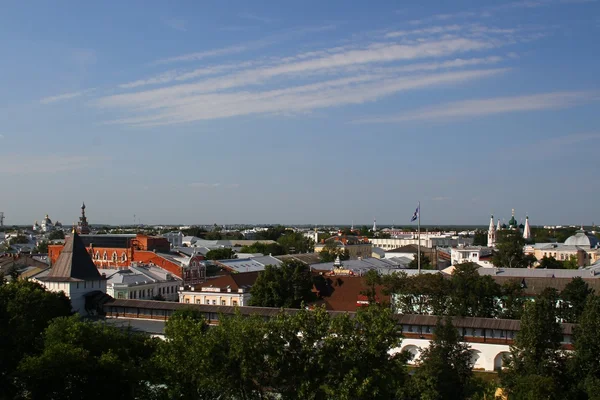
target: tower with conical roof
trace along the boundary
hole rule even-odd
[[[81,207],[81,217],[79,217],[79,221],[77,230],[79,234],[86,235],[90,233],[90,229],[87,220],[85,213],[85,209],[86,209],[85,203],[83,203]]]
[[[495,247],[496,241],[496,229],[494,223],[494,217],[492,214],[491,216],[488,231],[488,242],[487,240],[488,247]]]
[[[75,230],[73,230],[72,235],[66,240],[65,245],[58,258],[46,275],[36,279],[50,291],[57,292],[64,292],[66,296],[70,298],[73,310],[83,315],[89,314],[86,308],[86,299],[90,294],[99,293],[106,293],[106,278],[101,275],[92,260],[83,242]]]
[[[502,229],[500,217],[499,219],[498,217],[497,221],[497,225],[496,232],[500,231]]]
[[[376,219],[374,219],[373,227],[372,230],[374,234],[377,230]]]
[[[525,224],[523,230],[523,237],[525,240],[529,240],[531,237],[531,233],[529,221],[528,216],[526,216]]]

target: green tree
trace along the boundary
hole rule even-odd
[[[57,293],[46,291],[44,287],[34,282],[23,280],[16,280],[6,283],[0,279],[0,398],[14,398],[14,375],[18,364],[24,356],[37,353],[39,349],[38,345],[42,334],[52,319],[62,316],[71,315],[71,302],[63,293]]]
[[[211,260],[220,260],[233,259],[237,258],[237,256],[234,251],[230,248],[218,248],[220,249],[215,249],[208,251],[206,255],[206,259]]]
[[[557,260],[552,256],[549,257],[545,256],[540,260],[540,268],[551,269],[563,269],[563,264],[561,261]]]
[[[349,251],[338,244],[338,242],[333,240],[329,240],[331,241],[327,241],[324,247],[319,254],[320,256],[321,262],[332,262],[339,256],[342,261],[349,259]]]
[[[502,304],[500,316],[506,319],[520,319],[523,309],[525,301],[526,302],[521,283],[516,278],[503,284],[501,288],[502,298]]]
[[[28,244],[29,242],[29,240],[26,235],[18,234],[18,235],[9,239],[9,243],[10,245],[21,244]]]
[[[453,325],[451,318],[447,317],[445,321],[438,319],[432,340],[427,348],[423,350],[417,363],[417,368],[411,383],[411,398],[427,400],[460,399],[465,399],[469,397],[472,385],[473,374],[470,347],[462,342],[457,330]]]
[[[496,250],[493,256],[493,263],[496,267],[513,268],[523,268],[527,267],[528,261],[525,256],[523,249],[525,242],[521,234],[518,230],[500,230],[498,234]]]
[[[566,391],[565,356],[561,346],[563,335],[561,324],[557,322],[556,295],[555,291],[546,291],[533,302],[526,302],[521,320],[520,329],[510,350],[510,354],[505,360],[506,369],[500,372],[502,384],[508,392],[511,399],[535,399],[540,398],[563,399]],[[539,387],[540,382],[547,386]]]
[[[43,350],[40,354],[27,356],[20,362],[17,372],[17,381],[22,393],[27,393],[27,398],[62,399],[102,399],[109,398],[126,399],[147,398],[152,394],[151,369],[151,359],[159,339],[152,339],[147,335],[121,329],[97,322],[83,321],[77,316],[54,319],[44,334]]]
[[[257,239],[264,240],[271,240],[276,241],[285,233],[287,229],[283,226],[279,225],[271,227],[270,227],[265,231],[259,231],[256,235]]]
[[[450,281],[439,274],[428,274],[414,275],[409,277],[403,272],[386,275],[382,278],[386,294],[391,294],[394,300],[394,308],[399,312],[405,314],[422,314],[445,315],[449,306],[448,298],[450,291]]]
[[[455,266],[450,282],[451,289],[449,294],[450,300],[450,305],[449,314],[456,316],[466,316],[492,318],[498,314],[499,310],[497,300],[501,295],[501,287],[489,276],[480,276],[478,273],[478,265],[471,263],[463,263]]]
[[[264,271],[261,272],[251,289],[250,305],[266,307],[276,307],[299,308],[303,302],[311,301],[313,297],[312,288],[312,279],[309,266],[297,260],[284,260],[280,266],[267,265]]]
[[[570,361],[570,371],[576,386],[575,391],[579,393],[578,398],[600,399],[600,297],[593,295],[589,295],[579,321],[579,325],[574,328],[574,350],[573,357]]]
[[[560,294],[561,301],[562,299],[560,316],[565,322],[574,323],[578,323],[580,317],[584,310],[587,298],[594,293],[594,290],[590,288],[588,284],[580,277],[574,277],[565,287]]]
[[[487,236],[487,232],[483,230],[479,229],[477,229],[474,234],[473,241],[473,245],[476,246],[487,246],[488,244]]]
[[[60,240],[65,239],[65,236],[64,231],[60,230],[55,230],[50,233],[48,237],[49,240]]]
[[[48,253],[48,242],[46,241],[42,241],[40,242],[39,242],[35,250],[35,252],[40,254],[44,254]]]
[[[563,267],[566,269],[577,269],[579,268],[577,258],[577,256],[573,255],[571,255],[567,260],[563,261]]]
[[[433,268],[431,262],[431,260],[425,255],[421,252],[419,253],[421,260],[421,269],[431,269]],[[418,269],[418,258],[415,256],[410,262],[408,266],[409,269]]]
[[[256,242],[251,245],[247,246],[243,246],[240,251],[242,253],[259,253],[267,255],[268,254],[276,256],[284,254],[284,250],[280,244],[276,243],[270,243]]]
[[[287,231],[286,233],[281,236],[277,239],[277,243],[283,248],[285,254],[289,254],[304,253],[312,252],[314,248],[314,244],[313,240],[305,236],[300,232]]]

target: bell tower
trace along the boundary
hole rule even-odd
[[[85,203],[83,203],[81,207],[81,217],[79,218],[78,229],[79,234],[84,235],[89,234],[90,230],[85,213],[85,209],[86,209]]]

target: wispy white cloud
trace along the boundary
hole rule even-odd
[[[449,197],[441,196],[437,196],[439,197],[434,197],[430,200],[435,201],[444,201],[451,200],[451,198]]]
[[[164,20],[164,24],[170,28],[179,31],[183,32],[187,31],[187,21],[183,19],[179,18],[170,18]]]
[[[302,113],[317,109],[352,104],[362,104],[402,91],[459,83],[471,80],[484,78],[503,73],[505,69],[451,72],[431,75],[390,78],[386,79],[375,75],[368,75],[329,81],[284,89],[256,92],[214,93],[155,99],[148,103],[144,98],[137,100],[129,97],[130,104],[119,103],[142,115],[114,120],[115,123],[137,126],[155,126],[256,114]]]
[[[180,62],[199,61],[208,58],[239,53],[247,50],[250,47],[246,45],[235,45],[217,49],[215,49],[198,52],[191,53],[162,59],[156,61],[152,64],[157,65],[166,64]]]
[[[105,157],[89,156],[59,155],[37,155],[33,157],[26,157],[21,154],[13,154],[0,157],[0,174],[13,175],[40,174],[49,174],[81,169],[87,168],[107,160]]]
[[[423,120],[453,119],[484,116],[504,113],[569,108],[593,100],[595,94],[584,91],[568,91],[566,92],[555,92],[530,95],[481,99],[454,102],[422,109],[408,111],[400,115],[366,118],[354,120],[357,123],[396,123],[408,121]]]
[[[51,96],[40,99],[40,104],[51,104],[59,102],[73,99],[85,95],[94,91],[96,89],[90,89],[82,91],[65,93],[59,95]]]
[[[326,53],[322,56],[260,68],[246,70],[225,76],[190,84],[184,84],[141,92],[120,94],[105,97],[98,100],[97,105],[104,107],[110,107],[131,106],[133,102],[142,105],[150,103],[156,100],[171,99],[177,96],[188,96],[201,93],[207,93],[251,85],[256,85],[278,76],[294,74],[300,74],[317,71],[330,71],[341,68],[372,64],[379,64],[400,61],[407,61],[417,59],[442,57],[454,54],[491,48],[495,44],[482,40],[457,38],[426,42],[410,45],[392,43],[372,44],[361,49],[354,49],[332,54]]]
[[[187,62],[200,61],[205,59],[218,57],[242,53],[251,50],[256,50],[293,38],[308,34],[321,32],[336,29],[335,25],[328,24],[328,25],[308,27],[286,31],[257,40],[235,45],[227,46],[221,48],[199,51],[157,60],[151,63],[153,65],[160,65]]]
[[[405,91],[453,85],[499,76],[509,70],[514,59],[509,50],[499,50],[529,39],[530,34],[538,32],[534,29],[524,33],[521,29],[469,23],[462,25],[448,25],[393,32],[384,30],[347,41],[340,41],[329,47],[305,47],[299,52],[268,57],[248,57],[236,63],[225,63],[188,69],[169,69],[158,74],[118,85],[118,91],[96,98],[92,105],[115,114],[107,123],[121,124],[140,127],[165,125],[232,117],[269,114],[284,116],[304,114],[326,108],[370,102]],[[160,61],[166,63],[201,59],[231,52],[246,51],[251,47],[282,39],[274,36],[261,41],[241,44],[237,47],[220,49],[185,55]],[[313,27],[289,32],[288,37],[298,35],[325,27]],[[495,68],[490,66],[503,63]]]

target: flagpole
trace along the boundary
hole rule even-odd
[[[421,212],[420,207],[420,202],[419,200],[418,207],[418,251],[417,255],[418,259],[418,274],[422,273],[421,272],[421,266],[420,241],[420,216]]]

